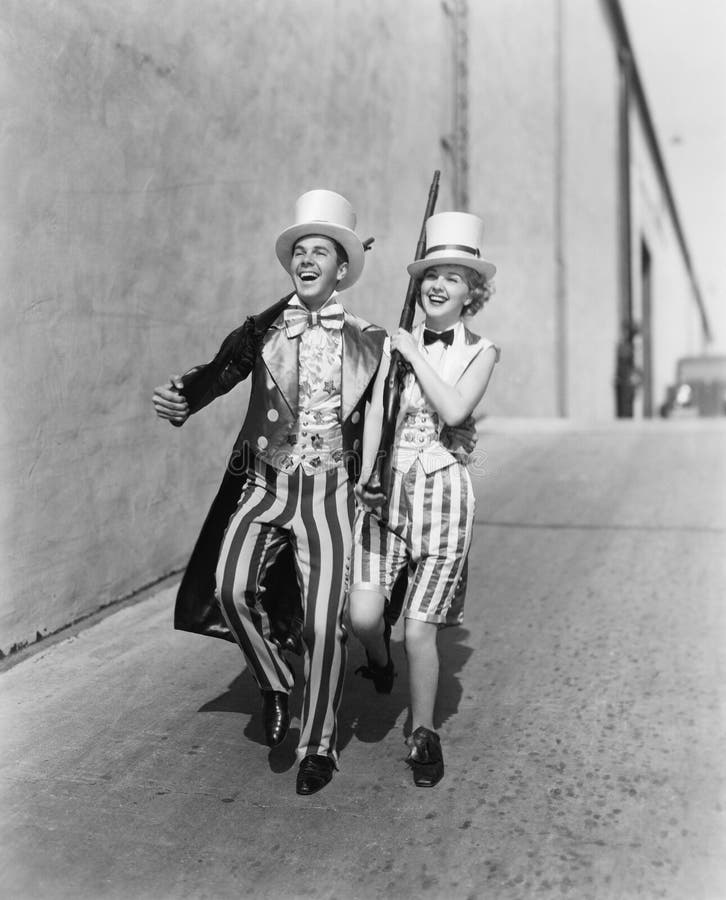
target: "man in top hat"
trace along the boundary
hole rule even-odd
[[[297,200],[294,224],[282,231],[275,246],[278,259],[291,276],[294,292],[260,339],[260,352],[240,364],[239,355],[218,353],[223,362],[193,370],[196,377],[211,373],[211,383],[192,404],[184,394],[184,380],[176,377],[154,392],[157,415],[177,425],[211,399],[229,390],[252,367],[252,386],[247,414],[236,442],[228,470],[244,470],[245,480],[238,504],[227,524],[216,564],[216,597],[227,627],[239,645],[262,694],[267,741],[271,747],[283,741],[289,725],[288,697],[293,687],[293,671],[272,634],[270,619],[261,601],[264,576],[281,552],[292,552],[302,603],[305,682],[298,747],[299,768],[296,787],[298,794],[313,794],[329,782],[337,762],[337,712],[342,693],[346,656],[342,615],[346,566],[354,509],[353,484],[359,473],[364,410],[381,357],[386,332],[343,309],[338,295],[358,281],[364,267],[364,246],[355,232],[356,216],[347,199],[331,191],[315,189]],[[234,331],[222,348],[233,343]]]

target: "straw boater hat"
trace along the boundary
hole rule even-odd
[[[484,227],[482,219],[476,215],[460,212],[443,212],[432,215],[426,222],[426,252],[424,257],[408,265],[407,270],[410,275],[419,279],[429,267],[439,265],[454,264],[471,268],[483,275],[486,280],[492,279],[496,271],[495,265],[481,258],[481,247],[483,243]]]
[[[276,255],[286,271],[290,272],[294,245],[302,237],[309,235],[321,235],[334,239],[344,248],[348,257],[348,269],[346,274],[337,284],[338,291],[348,288],[356,282],[362,273],[364,262],[364,250],[362,242],[355,232],[356,216],[350,203],[338,193],[326,190],[312,190],[299,197],[295,206],[295,223],[281,233],[276,242]]]

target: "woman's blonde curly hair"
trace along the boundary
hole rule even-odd
[[[469,289],[470,302],[462,312],[462,316],[471,317],[481,310],[494,294],[496,290],[493,280],[489,280],[475,270],[468,267],[462,266],[465,273],[464,277]],[[421,296],[420,289],[423,276],[417,280],[417,303],[421,307]]]

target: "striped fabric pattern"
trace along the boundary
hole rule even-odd
[[[388,598],[398,574],[406,565],[413,567],[403,611],[403,616],[441,624],[445,623],[471,542],[475,507],[475,500],[469,474],[464,466],[455,463],[429,474],[418,464],[403,472],[393,470],[390,500],[383,516],[368,510],[360,510],[355,520],[351,564],[351,588],[381,586]]]
[[[328,755],[337,763],[337,713],[342,693],[346,659],[346,634],[342,621],[347,556],[350,545],[354,503],[345,468],[337,468],[309,476],[300,468],[289,474],[280,473],[256,458],[239,504],[227,527],[217,569],[217,598],[228,625],[243,652],[255,680],[261,689],[291,692],[294,672],[270,637],[270,623],[261,603],[261,579],[284,545],[292,543],[303,603],[304,687],[298,759],[310,754]]]

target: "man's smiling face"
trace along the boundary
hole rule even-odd
[[[311,310],[315,310],[324,304],[333,292],[339,280],[345,276],[348,266],[347,262],[338,262],[335,244],[332,239],[318,235],[307,235],[298,240],[293,249],[290,271],[297,295]]]

